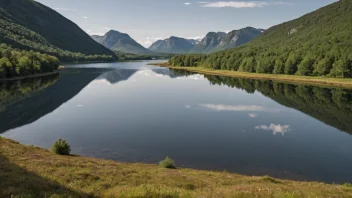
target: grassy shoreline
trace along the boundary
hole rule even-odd
[[[271,74],[267,74],[251,73],[241,72],[226,70],[216,70],[207,68],[199,67],[185,67],[171,66],[167,63],[163,63],[159,64],[158,63],[154,64],[149,64],[152,65],[162,67],[166,67],[172,69],[178,69],[196,73],[205,74],[225,76],[241,78],[245,78],[261,80],[269,80],[281,82],[292,83],[298,83],[315,85],[322,86],[338,87],[345,88],[352,88],[352,79],[327,78],[327,77],[303,76],[287,75]]]
[[[211,198],[216,197],[352,197],[352,185],[339,185],[314,182],[301,182],[275,179],[270,177],[252,177],[222,172],[203,171],[188,169],[165,169],[155,165],[122,163],[106,160],[75,156],[58,156],[47,150],[32,146],[25,146],[11,140],[0,137],[0,197],[45,197],[90,197],[165,197],[169,198],[178,197],[207,197]]]

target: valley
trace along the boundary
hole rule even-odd
[[[70,1],[34,0],[0,0],[0,197],[76,197],[167,198],[294,197],[352,197],[352,84],[352,0],[331,1],[327,0],[313,1],[294,0],[272,1],[222,1],[190,2],[148,0],[111,1],[103,0]]]

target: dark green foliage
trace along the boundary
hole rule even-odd
[[[291,53],[288,57],[285,64],[285,68],[284,70],[285,74],[293,75],[294,74],[297,72],[297,63],[298,65],[300,61],[298,55],[297,55],[293,53]]]
[[[313,71],[313,67],[314,61],[315,63],[314,57],[310,56],[312,55],[307,55],[301,62],[298,66],[298,70],[297,74],[299,75],[308,76],[308,75],[312,75]]]
[[[52,147],[52,151],[56,154],[61,155],[69,155],[71,150],[69,145],[66,140],[60,139],[58,140],[54,143]]]
[[[75,24],[65,18],[55,11],[37,2],[30,0],[0,0],[0,43],[5,43],[15,48],[29,51],[30,50],[55,56],[61,60],[66,62],[83,61],[112,61],[116,59],[114,53],[97,43],[88,35]]]
[[[169,63],[172,65],[179,66],[187,66],[185,67],[192,66],[197,66],[198,64],[203,62],[207,57],[207,55],[177,55],[179,56],[175,56],[169,59]]]
[[[342,57],[335,61],[333,65],[333,69],[332,69],[330,74],[331,76],[340,78],[351,77],[351,68],[349,67],[350,63],[350,60],[348,60],[344,57]]]
[[[314,69],[313,74],[319,76],[324,76],[329,74],[331,69],[332,69],[333,63],[333,58],[329,57],[324,57],[326,58],[319,59],[315,65]]]
[[[284,65],[282,61],[278,59],[278,60],[275,61],[273,73],[276,74],[282,74],[284,73],[284,69],[285,69]]]
[[[206,56],[204,60],[198,61],[192,64],[188,64],[187,60],[200,55],[181,55],[174,57],[170,60],[170,64],[177,66],[199,66],[216,69],[223,69],[247,72],[268,73],[298,75],[309,75],[336,77],[341,78],[352,77],[352,27],[350,24],[352,20],[352,1],[348,0],[341,0],[339,1],[292,21],[275,26],[267,30],[258,38],[247,44],[231,50],[223,51]]]
[[[172,158],[166,157],[165,159],[160,162],[159,161],[159,166],[163,168],[172,169],[176,168],[174,161],[175,160],[170,159]]]
[[[0,79],[5,78],[10,78],[19,76],[23,76],[56,71],[59,65],[59,61],[56,57],[31,51],[25,51],[14,49],[4,44],[0,44]]]

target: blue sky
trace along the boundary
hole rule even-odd
[[[336,1],[337,0],[260,0],[256,1],[246,0],[224,0],[222,1],[212,0],[203,1],[197,0],[93,0],[36,0],[54,9],[77,24],[89,34],[103,34],[112,29],[127,33],[133,38],[144,46],[148,46],[158,39],[163,39],[173,36],[178,36],[188,38],[200,38],[210,31],[228,31],[242,28],[248,26],[252,26],[258,28],[268,28],[274,25],[296,18]]]

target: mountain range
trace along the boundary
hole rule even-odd
[[[115,54],[108,49],[98,44],[86,33],[74,23],[63,16],[54,10],[38,2],[30,0],[0,0],[0,42],[19,49],[32,50],[57,56],[60,60],[69,61],[85,60],[89,56],[91,55],[90,59],[99,58],[103,59],[108,56],[111,58],[116,58]]]
[[[118,31],[114,30],[111,30],[102,36],[96,35],[91,36],[95,41],[101,44],[107,48],[111,50],[126,53],[143,54],[147,54],[151,53],[151,52],[140,44],[138,43],[127,34],[126,33],[122,33]]]
[[[244,44],[252,40],[261,34],[264,30],[251,27],[247,27],[245,28],[231,31],[228,34],[224,32],[209,32],[201,41],[176,37],[174,36],[164,40],[159,40],[152,44],[149,48],[149,50],[156,52],[173,53],[177,54],[186,53],[209,53],[223,50],[227,49],[231,49]]]
[[[167,53],[177,54],[194,53],[209,53],[223,50],[227,49],[231,49],[246,43],[250,41],[260,35],[264,30],[251,27],[247,27],[242,29],[232,31],[228,33],[222,32],[210,32],[201,40],[189,39],[173,36],[169,38],[163,40],[159,40],[155,42],[147,49],[137,42],[127,34],[115,30],[111,30],[102,36],[96,35],[91,36],[94,40],[109,49],[117,52],[137,54]]]

